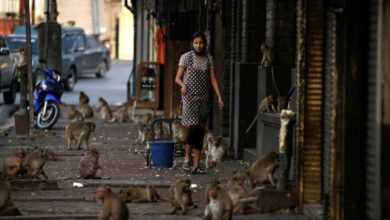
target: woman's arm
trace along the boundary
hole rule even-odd
[[[181,91],[182,95],[185,95],[186,91],[186,87],[182,79],[185,71],[185,67],[183,66],[179,66],[178,69],[175,79],[176,84],[180,86],[181,87]]]
[[[218,81],[214,69],[211,69],[210,72],[210,77],[212,86],[216,95],[217,95],[219,107],[222,109],[224,105],[220,90]]]

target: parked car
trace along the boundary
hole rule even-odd
[[[8,46],[12,55],[18,53],[18,49],[23,48],[25,47],[26,43],[26,39],[25,35],[15,34],[11,34],[13,35],[8,35],[6,38]],[[33,81],[33,85],[35,85],[36,80],[37,82],[37,77],[39,69],[39,61],[38,40],[36,36],[31,37],[32,55],[32,63]],[[19,59],[19,56],[15,56],[15,59]],[[17,63],[19,61],[15,60],[16,64]]]
[[[15,60],[11,55],[10,50],[7,44],[5,37],[1,36],[0,37],[0,90],[3,94],[4,102],[7,104],[12,104],[16,101],[15,100],[17,90],[17,86],[18,80],[17,82],[16,65]]]
[[[103,44],[99,42],[92,36],[87,36],[82,28],[74,27],[62,27],[62,68],[61,72],[67,80],[65,85],[67,90],[72,90],[79,77],[86,74],[95,74],[97,78],[104,77],[111,66],[111,60],[109,51]],[[25,26],[15,28],[15,34],[25,34]],[[31,35],[37,37],[38,32],[34,27]]]

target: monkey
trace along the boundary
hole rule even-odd
[[[80,159],[79,166],[79,173],[81,178],[87,179],[96,178],[100,178],[99,175],[101,171],[101,167],[100,167],[98,162],[99,158],[99,153],[96,149],[93,149],[86,151],[82,158]]]
[[[140,142],[141,143],[145,144],[148,141],[152,141],[154,139],[155,135],[154,130],[150,127],[152,126],[144,125],[140,125],[140,128],[138,130],[138,138]]]
[[[98,99],[98,104],[97,111],[100,112],[101,118],[106,122],[111,122],[113,119],[113,114],[107,102],[104,98],[100,97]]]
[[[13,178],[18,176],[21,175],[23,161],[26,156],[26,154],[25,150],[21,149],[18,149],[5,158],[4,163],[4,170],[5,168],[4,174],[8,177],[9,177]]]
[[[277,109],[276,107],[277,112],[280,112],[287,107],[288,104],[287,99],[287,98],[282,96],[278,96],[277,99]]]
[[[70,150],[71,148],[71,144],[75,141],[76,141],[77,149],[80,150],[81,148],[81,144],[83,143],[87,144],[86,145],[87,150],[89,147],[89,139],[92,133],[94,133],[96,127],[95,123],[91,122],[72,122],[66,126],[65,129],[65,141],[67,149]]]
[[[114,193],[112,192],[111,188],[107,187],[98,187],[96,190],[96,195],[95,195],[97,202],[101,203],[103,206],[102,212],[100,214],[98,218],[100,220],[128,220],[129,216],[129,212],[127,207],[125,203]]]
[[[120,190],[119,192],[119,196],[122,200],[123,201],[127,203],[130,202],[156,202],[160,200],[160,196],[154,187],[148,185],[144,188],[145,187],[130,187],[125,190]]]
[[[262,112],[260,113],[267,112],[276,112],[276,110],[274,104],[274,97],[271,95],[269,95],[265,97],[261,102],[258,108],[258,112]]]
[[[186,142],[188,138],[188,128],[184,126],[178,121],[173,121],[172,124],[173,139],[178,143],[182,143],[182,144]]]
[[[124,105],[120,106],[116,109],[113,111],[113,115],[114,119],[113,121],[119,122],[121,123],[129,121],[128,112],[128,107],[125,103]]]
[[[264,66],[266,66],[266,67],[271,65],[273,60],[272,57],[272,48],[271,48],[264,43],[262,43],[260,47],[260,50],[262,54],[262,56],[260,64]]]
[[[275,186],[275,182],[273,176],[275,171],[278,167],[279,165],[278,158],[278,154],[274,152],[270,152],[263,157],[259,159],[258,159],[251,165],[247,171],[247,173],[250,179],[253,189],[257,186],[263,186],[263,185],[268,183],[272,185],[273,186]]]
[[[8,182],[5,176],[1,174],[0,179],[0,216],[16,216],[21,215],[20,211],[14,206],[11,200],[10,195],[10,187]]]
[[[216,167],[218,161],[219,162],[220,162],[225,154],[226,148],[227,148],[225,144],[224,142],[223,144],[223,137],[219,136],[218,137],[211,135],[210,134],[207,138],[208,146],[207,145],[206,160],[206,167],[207,169],[211,168]]]
[[[253,195],[253,191],[249,191],[246,186],[246,185],[248,178],[247,174],[240,172],[236,172],[229,181],[227,187],[227,192],[232,201],[233,205],[233,214],[247,214],[256,212],[257,210],[250,207],[248,203],[241,201],[248,198]]]
[[[194,206],[192,199],[192,192],[190,188],[191,186],[191,181],[188,179],[177,179],[171,186],[169,190],[169,195],[168,197],[171,204],[174,208],[171,212],[171,214],[175,214],[178,210],[182,210],[182,214],[186,214],[189,208]]]
[[[169,126],[169,124],[165,123],[161,121],[162,122],[155,123],[153,127],[154,139],[171,139],[170,131]]]
[[[90,99],[89,98],[87,94],[83,91],[80,91],[79,96],[79,104],[80,106],[85,104],[89,104]]]
[[[207,203],[204,214],[205,214],[204,218],[202,219],[207,220],[230,220],[232,219],[233,211],[233,203],[231,199],[224,189],[221,186],[218,181],[215,181],[207,185],[206,192],[206,199]]]
[[[28,177],[35,178],[39,179],[41,175],[42,176],[47,180],[48,178],[46,174],[43,169],[50,156],[48,149],[35,148],[30,152],[26,155],[23,161],[23,170],[24,174]]]
[[[92,118],[94,114],[93,115],[93,110],[91,106],[88,104],[81,104],[80,107],[80,112],[82,115],[84,119]]]
[[[70,106],[68,112],[68,119],[72,121],[83,121],[84,119],[84,118],[80,111],[77,110],[74,106]]]

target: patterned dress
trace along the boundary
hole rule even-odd
[[[203,126],[206,124],[208,112],[209,93],[210,81],[210,70],[214,69],[212,58],[211,56],[206,56],[200,57],[195,55],[194,51],[189,51],[181,56],[179,62],[179,66],[185,67],[184,77],[183,81],[186,86],[187,90],[186,94],[182,98],[183,113],[182,124],[185,126],[190,126],[199,125]]]

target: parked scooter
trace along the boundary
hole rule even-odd
[[[37,83],[34,89],[34,95],[33,102],[35,121],[35,127],[41,129],[49,129],[54,126],[58,119],[60,115],[60,110],[59,106],[61,103],[61,97],[64,91],[64,85],[61,80],[60,73],[55,70],[46,68],[41,70],[45,78]]]

